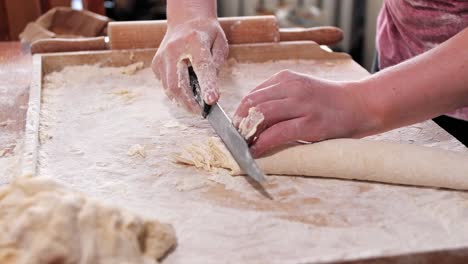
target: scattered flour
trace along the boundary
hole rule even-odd
[[[20,169],[20,163],[22,147],[23,146],[21,142],[17,142],[15,147],[10,153],[10,150],[4,150],[0,149],[0,186],[9,183],[15,176],[19,175]]]
[[[222,169],[218,169],[218,173],[212,175],[208,177],[209,180],[222,185],[227,190],[243,191],[248,185],[246,179],[243,177],[234,177],[227,171],[229,170]]]

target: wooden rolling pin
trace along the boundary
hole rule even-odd
[[[279,30],[280,34],[280,41],[299,41],[310,40],[315,42],[321,45],[334,45],[340,42],[343,38],[343,33],[341,29],[334,27],[328,26],[323,27],[303,28],[284,28]]]
[[[291,41],[313,41],[321,45],[335,45],[343,39],[343,33],[339,28],[333,27],[300,28],[284,29],[279,29],[276,17],[272,16],[253,16],[251,17],[236,17],[220,18],[219,20],[228,40],[229,44],[264,43],[268,42]],[[158,48],[166,32],[167,26],[166,21],[140,21],[138,22],[110,22],[108,28],[108,32],[110,40],[109,44],[111,49]]]
[[[31,46],[31,54],[42,53],[64,52],[77,51],[85,51],[106,50],[108,47],[106,40],[106,37],[93,37],[91,38],[83,38],[79,39],[75,38],[71,39],[64,38],[60,38],[44,39],[35,41]]]
[[[112,49],[127,49],[150,48],[158,48],[164,38],[167,28],[167,21],[136,21],[134,22],[112,22],[108,24],[109,46]],[[280,39],[277,20],[274,16],[253,16],[249,17],[235,17],[219,18],[220,24],[223,29],[230,44],[260,43],[265,42],[278,42]]]
[[[31,53],[38,53],[63,52],[93,50],[116,49],[131,49],[158,48],[166,32],[167,26],[166,21],[136,21],[132,22],[113,22],[109,23],[107,31],[109,36],[108,41],[103,37],[92,38],[56,39],[47,39],[34,42],[31,46]],[[277,21],[274,16],[253,16],[251,17],[236,17],[220,18],[219,20],[222,27],[230,44],[265,43],[284,41],[313,41],[321,45],[334,45],[343,39],[343,33],[339,28],[331,27],[279,29]]]

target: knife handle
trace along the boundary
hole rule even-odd
[[[206,118],[209,113],[211,109],[211,105],[206,104],[206,103],[202,98],[201,93],[201,89],[196,75],[192,66],[189,66],[188,68],[190,83],[196,102],[201,106],[202,110],[202,114],[203,118]]]

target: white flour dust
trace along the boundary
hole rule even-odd
[[[1,186],[10,182],[12,178],[18,175],[20,171],[20,161],[22,146],[23,146],[21,142],[16,142],[15,146],[12,150],[8,149],[0,149],[0,186]]]
[[[468,245],[468,196],[462,193],[357,182],[295,177],[271,176],[265,188],[275,200],[268,200],[253,188],[244,177],[232,177],[224,170],[208,172],[174,163],[172,155],[190,143],[205,140],[214,135],[207,122],[176,107],[166,98],[160,84],[149,69],[135,70],[134,74],[122,74],[123,68],[104,68],[86,65],[69,67],[45,76],[42,100],[38,174],[52,177],[70,187],[105,202],[127,208],[137,213],[173,224],[177,234],[178,246],[164,263],[298,263],[376,255],[385,252],[396,254],[416,249],[431,249],[436,247]],[[260,64],[237,64],[232,62],[220,72],[221,104],[231,115],[244,95],[272,75],[286,68],[332,80],[348,80],[366,76],[365,70],[355,72],[356,66],[350,60],[338,61],[289,61]],[[410,138],[398,137],[405,134],[396,132],[391,137],[378,136],[377,139],[409,142]],[[424,140],[423,145],[435,142],[432,137]]]

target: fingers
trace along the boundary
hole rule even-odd
[[[189,84],[188,71],[187,65],[185,61],[181,60],[175,63],[177,61],[175,57],[168,54],[164,59],[166,62],[161,65],[159,69],[162,83],[166,94],[169,98],[174,100],[181,106],[188,111],[195,114],[199,114],[201,110],[197,102],[196,102]]]
[[[287,98],[287,89],[279,84],[275,84],[277,85],[270,86],[253,92],[243,98],[234,115],[234,119],[235,121],[234,125],[237,127],[240,120],[248,115],[249,108],[255,107],[260,104],[268,101],[281,100]]]
[[[190,85],[188,70],[188,66],[186,60],[180,60],[177,64],[177,84],[172,84],[172,88],[175,93],[175,97],[178,103],[182,106],[187,110],[195,114],[201,114],[201,109],[200,105],[196,102],[192,87]]]
[[[202,65],[198,72],[199,79],[204,85],[200,87],[202,87],[204,95],[203,98],[207,104],[212,105],[216,103],[219,99],[219,87],[218,78],[219,68],[223,66],[227,58],[229,50],[226,37],[222,29],[217,35],[212,46],[209,54],[203,51],[199,58],[209,58],[209,61],[203,62],[203,60],[199,61],[195,61],[195,64]]]
[[[216,103],[219,99],[219,90],[217,74],[217,67],[215,67],[214,63],[204,61],[200,62],[200,61],[194,58],[194,62],[193,64],[195,72],[196,72],[201,89],[201,94],[203,99],[207,104],[212,105]]]
[[[280,83],[281,82],[277,79],[277,75],[276,74],[274,75],[262,83],[256,86],[250,93],[252,93],[265,88],[272,86],[274,86]]]
[[[224,31],[219,31],[214,41],[213,45],[211,49],[211,52],[215,66],[219,69],[220,67],[224,65],[225,61],[228,57],[229,49],[228,44]]]
[[[188,111],[195,114],[200,114],[201,109],[196,101],[191,87],[190,86],[188,72],[188,57],[187,52],[184,52],[184,47],[176,44],[172,44],[167,46],[164,53],[157,53],[153,61],[152,68],[155,73],[157,78],[161,80],[165,92],[167,96]]]
[[[254,127],[244,124],[239,126],[239,131],[254,131],[254,134],[250,135],[246,139],[250,143],[255,141],[256,137],[264,131],[278,123],[302,117],[302,113],[301,109],[294,100],[290,99],[284,99],[278,100],[268,101],[255,106],[255,112],[261,113],[262,119],[261,123]],[[247,120],[249,120],[246,124],[250,121],[256,120],[254,115],[251,116],[250,110]]]
[[[294,142],[301,139],[301,133],[302,127],[305,122],[305,118],[296,118],[290,120],[278,123],[270,127],[260,134],[254,144],[250,148],[251,152],[254,157],[258,157],[267,152],[274,149]]]
[[[212,40],[206,38],[209,36],[206,36],[202,33],[195,33],[198,43],[189,47],[189,52],[192,56],[192,65],[197,76],[200,84],[201,89],[202,97],[206,103],[211,105],[217,102],[219,98],[219,94],[217,74],[217,70],[218,68],[214,61],[211,51],[211,47],[208,43],[212,43]]]
[[[193,67],[196,74],[202,90],[201,95],[205,102],[212,105],[219,100],[218,75],[218,68],[223,65],[228,53],[228,48],[226,38],[220,26],[213,26],[210,21],[208,24],[198,23],[195,28],[182,28],[167,33],[165,38],[153,61],[153,70],[162,83],[166,93],[169,97],[174,99],[182,106],[191,112],[198,113],[201,111],[200,107],[196,102],[189,81],[187,65],[190,62]]]
[[[293,102],[293,100],[289,99],[278,100],[268,101],[258,105],[254,108],[256,112],[250,112],[246,118],[241,120],[242,123],[239,124],[239,131],[241,131],[241,134],[245,136],[247,135],[246,140],[250,143],[256,140],[257,136],[270,127],[275,125],[275,124],[290,120],[301,117],[301,111],[299,107],[294,107],[298,105]],[[259,117],[258,119],[259,114],[262,118],[258,124]],[[246,119],[246,122],[242,121]]]
[[[286,79],[287,78],[298,73],[295,73],[289,70],[283,70],[279,72],[270,77],[270,78],[259,85],[254,89],[250,92],[252,92],[271,86],[273,86],[280,83]]]
[[[260,104],[255,107],[257,111],[263,113],[264,119],[257,129],[257,134],[274,125],[281,122],[301,117],[302,112],[299,105],[296,104],[293,100],[289,99],[283,99],[279,100],[268,101]]]

